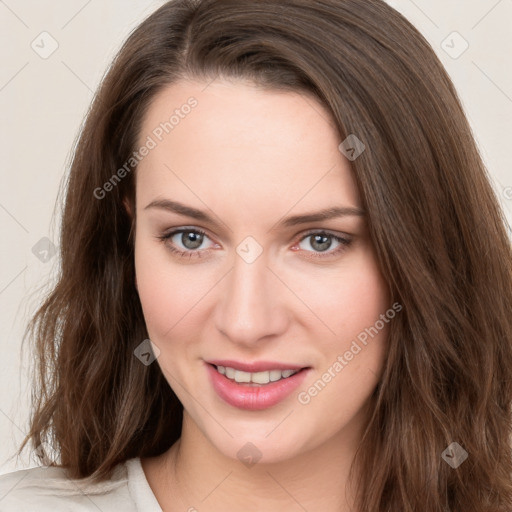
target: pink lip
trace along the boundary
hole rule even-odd
[[[213,365],[207,363],[206,366],[212,386],[220,398],[230,405],[242,409],[255,411],[269,408],[279,403],[291,394],[303,381],[306,376],[309,372],[311,368],[305,368],[290,377],[263,385],[247,384],[241,384],[229,379],[224,375],[220,374]],[[267,365],[268,369],[300,369],[300,367],[289,367],[281,368],[274,366],[270,367]],[[227,364],[225,365],[247,371],[239,366]],[[265,370],[251,370],[254,371],[267,371]]]
[[[284,363],[267,361],[263,361],[247,363],[231,360],[208,360],[207,363],[217,366],[221,366],[233,368],[239,370],[253,373],[262,371],[279,370],[299,370],[305,367],[305,366],[296,365]]]

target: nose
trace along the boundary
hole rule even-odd
[[[236,254],[233,268],[223,281],[220,293],[221,297],[216,306],[215,317],[216,328],[233,342],[251,348],[255,346],[259,346],[264,338],[272,339],[286,331],[290,317],[285,302],[286,298],[283,284],[267,266],[267,260],[264,253],[255,261],[249,264]]]

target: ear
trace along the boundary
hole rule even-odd
[[[128,215],[132,220],[133,218],[132,211],[130,203],[127,197],[125,197],[122,201],[124,207]],[[134,277],[134,284],[137,291],[138,291],[138,288],[136,274]]]
[[[125,197],[122,202],[127,213],[131,218],[133,217],[132,213],[131,206],[127,197]]]

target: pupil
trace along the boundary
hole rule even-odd
[[[319,235],[314,235],[314,239],[312,243],[312,246],[316,249],[320,251],[322,251],[327,250],[330,246],[331,245],[331,241],[329,236]]]
[[[188,249],[195,249],[201,246],[203,239],[203,235],[199,233],[191,232],[193,231],[182,232],[182,242],[184,246]]]

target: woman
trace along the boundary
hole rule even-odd
[[[30,432],[19,451],[30,441],[51,467],[26,470],[2,477],[3,510],[81,508],[85,510],[177,510],[440,511],[511,511],[512,503],[511,405],[512,401],[512,259],[503,218],[452,82],[426,41],[401,15],[379,0],[175,0],[164,5],[137,28],[121,50],[99,89],[76,147],[63,215],[60,281],[31,322],[39,369]],[[59,455],[57,462],[48,462],[52,449]]]

